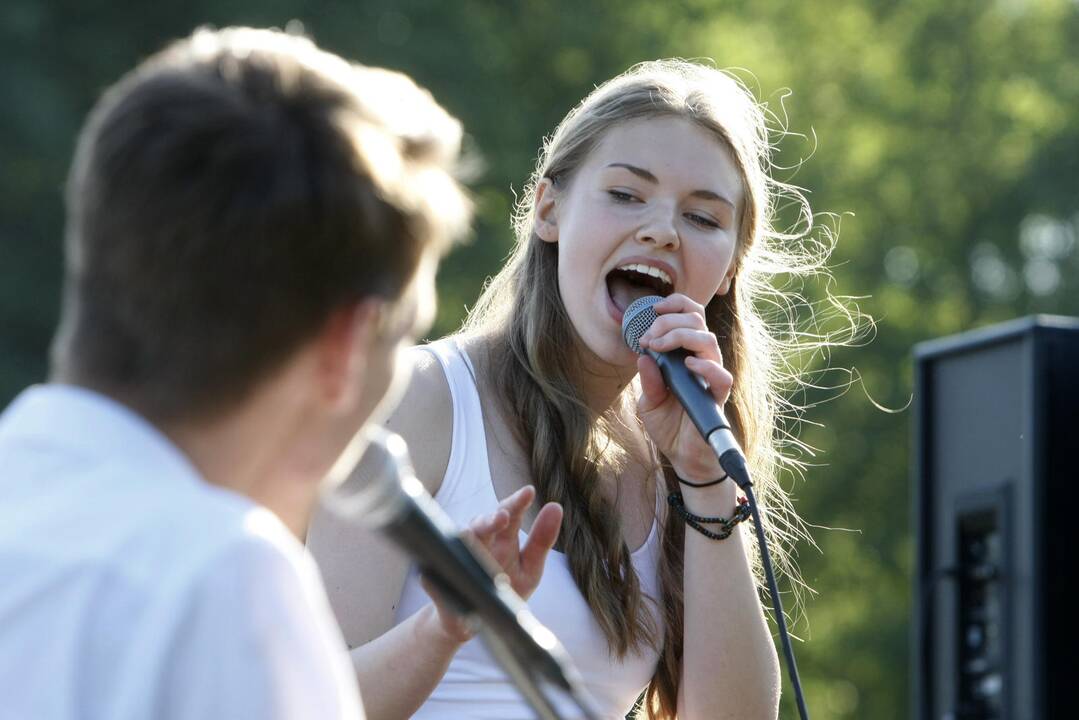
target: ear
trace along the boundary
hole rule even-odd
[[[722,296],[727,294],[730,290],[734,280],[736,272],[736,268],[732,265],[724,276],[719,287],[716,292],[716,296]]]
[[[549,178],[543,178],[538,183],[535,191],[534,212],[534,226],[536,234],[545,242],[554,243],[558,242],[557,210],[557,204],[556,200],[557,192]]]
[[[315,340],[316,366],[318,393],[320,400],[332,407],[348,406],[359,391],[358,385],[362,380],[371,348],[377,340],[380,321],[385,303],[380,299],[370,298],[339,308],[332,313]]]

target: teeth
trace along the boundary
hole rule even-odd
[[[634,263],[621,266],[617,269],[622,270],[631,271],[657,278],[669,285],[673,285],[673,282],[668,274],[659,268],[638,263]]]

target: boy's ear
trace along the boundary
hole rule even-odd
[[[319,394],[323,401],[332,406],[347,404],[358,394],[359,386],[362,382],[369,354],[378,338],[380,323],[385,303],[380,299],[368,298],[351,305],[342,307],[333,312],[316,338],[317,368]]]
[[[557,207],[556,199],[557,192],[549,178],[544,178],[539,181],[536,188],[534,206],[534,226],[536,234],[545,242],[554,243],[558,242]]]

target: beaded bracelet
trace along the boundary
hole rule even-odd
[[[702,483],[697,483],[688,481],[676,475],[675,476],[679,483],[690,487],[699,488],[708,487],[720,484],[730,476],[725,471],[722,476],[715,480]]]
[[[710,539],[717,540],[723,540],[730,536],[737,524],[744,521],[750,517],[751,513],[748,501],[744,496],[740,498],[733,514],[730,518],[700,516],[692,513],[685,506],[681,492],[673,492],[668,497],[668,503],[677,514],[684,520],[686,524]],[[714,524],[719,525],[721,531],[715,532],[707,528],[702,524]]]

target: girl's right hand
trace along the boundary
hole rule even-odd
[[[462,537],[474,548],[482,548],[507,576],[514,591],[525,600],[533,593],[541,579],[547,555],[557,540],[562,518],[562,508],[558,503],[550,502],[541,509],[533,522],[531,530],[522,546],[518,537],[525,512],[535,499],[535,489],[530,485],[517,491],[502,501],[493,513],[479,516],[472,520]],[[425,578],[421,578],[421,583],[435,604],[443,629],[450,638],[463,643],[472,638],[475,631],[440,596],[436,589]]]

